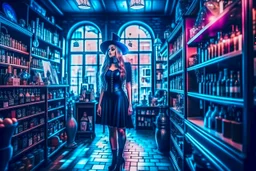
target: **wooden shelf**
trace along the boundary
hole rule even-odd
[[[64,97],[60,97],[62,98],[49,99],[46,101],[51,102],[60,100],[64,100]]]
[[[32,37],[33,33],[22,27],[16,23],[13,22],[4,17],[5,16],[0,15],[0,23],[2,23],[7,26],[8,26],[14,30],[30,37]]]
[[[41,112],[27,116],[17,119],[19,121],[25,120],[31,118],[44,114],[45,114],[45,111]]]
[[[224,26],[223,25],[229,20],[232,9],[234,9],[240,1],[238,0],[234,2],[223,11],[220,15],[216,17],[216,19],[210,22],[194,36],[186,43],[190,46],[193,46],[202,41],[205,36],[210,36],[213,31],[216,30],[222,30]]]
[[[18,137],[19,136],[30,131],[40,127],[44,125],[44,123],[42,124],[40,124],[33,127],[25,130],[19,133],[12,136],[12,138]]]
[[[47,139],[49,139],[54,136],[63,131],[67,128],[65,127],[63,128],[62,128],[49,136],[48,137]]]
[[[48,109],[48,112],[52,111],[63,108],[66,106],[62,105],[54,108],[52,108]]]
[[[235,57],[241,56],[242,55],[242,51],[237,51],[233,52],[223,55],[219,57],[214,58],[205,62],[192,66],[188,68],[187,67],[187,71],[193,71],[197,69],[210,66],[216,64],[220,62],[222,62],[226,60],[231,59]]]
[[[182,94],[184,94],[184,90],[170,89],[169,91],[173,93]]]
[[[62,48],[54,44],[44,40],[40,38],[38,38],[39,41],[46,44],[51,45],[49,46],[56,48],[54,49],[62,50]]]
[[[169,60],[173,60],[174,59],[180,55],[183,49],[182,47],[181,49],[180,49],[174,53],[170,55]]]
[[[172,76],[177,76],[175,75],[181,74],[185,71],[181,70],[179,71],[177,71],[168,75],[171,77]]]
[[[0,85],[0,88],[44,88],[46,86],[42,85],[19,85],[15,86],[13,85],[10,87],[10,85]]]
[[[242,98],[231,98],[227,97],[215,96],[203,94],[191,92],[188,92],[188,96],[191,97],[200,99],[213,102],[221,104],[231,105],[242,106],[244,105],[244,102]]]
[[[20,65],[11,64],[0,62],[0,66],[5,66],[6,67],[11,66],[15,68],[26,69],[28,69],[28,66],[24,66]]]
[[[64,142],[56,149],[50,154],[49,155],[49,159],[51,157],[59,151],[62,147],[66,145],[67,142],[66,141]]]
[[[18,49],[13,48],[8,46],[2,45],[4,44],[0,44],[0,48],[2,48],[10,51],[19,53],[25,55],[29,55],[29,52],[22,51]]]
[[[68,87],[70,85],[48,85],[45,87],[50,88],[57,88]]]
[[[178,153],[183,160],[183,152],[182,151],[175,140],[172,135],[170,136],[173,143]]]
[[[40,102],[27,103],[19,105],[7,107],[8,108],[0,108],[0,111],[12,109],[23,107],[32,105],[41,104],[45,102],[46,101],[38,101]]]
[[[187,157],[186,160],[188,166],[190,170],[191,171],[196,171],[194,168],[192,161],[192,157]]]
[[[48,124],[49,123],[58,119],[64,117],[64,115],[60,115],[60,116],[55,117],[52,119],[48,120]]]
[[[39,142],[35,143],[32,145],[24,149],[18,153],[13,156],[12,160],[16,158],[22,154],[26,152],[32,148],[40,144],[44,141],[46,140],[44,139],[40,140]]]
[[[179,168],[179,167],[175,157],[173,153],[172,152],[171,150],[170,152],[171,162],[172,162],[175,168],[175,170],[180,171],[182,170]]]
[[[171,124],[172,122],[174,126],[179,130],[181,134],[184,134],[184,130],[171,118],[170,117]]]
[[[44,70],[39,68],[29,68],[34,71],[44,72]]]
[[[61,27],[47,19],[47,18],[38,12],[30,6],[30,10],[39,16],[40,16],[40,18],[44,20],[44,21],[52,26],[53,26],[61,31],[63,30]]]
[[[224,137],[222,134],[217,132],[217,131],[204,127],[204,121],[202,117],[188,117],[187,120],[189,121],[200,128],[203,131],[207,133],[209,133],[209,135],[213,136],[218,139],[224,142],[230,146],[231,146],[240,151],[242,151],[242,144],[237,143],[233,141],[229,138]]]
[[[48,58],[47,57],[43,57],[35,54],[31,54],[31,56],[39,59],[46,60],[48,61]]]
[[[173,107],[170,107],[170,110],[176,114],[182,119],[184,119],[184,115],[182,114],[183,113],[177,110]]]

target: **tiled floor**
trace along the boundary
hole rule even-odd
[[[97,132],[99,132],[93,141],[87,140],[82,141],[78,143],[78,148],[74,149],[70,152],[66,149],[63,150],[57,158],[57,159],[53,161],[48,168],[42,170],[52,170],[81,171],[79,170],[97,171],[108,170],[108,167],[111,163],[111,152],[109,143],[108,138],[108,132],[102,135],[102,127],[97,127]],[[132,129],[127,131],[127,138],[126,147],[124,152],[124,156],[126,161],[125,166],[125,170],[135,171],[140,170],[173,170],[169,158],[158,151],[156,145],[153,131],[137,131]]]

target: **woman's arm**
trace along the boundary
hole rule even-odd
[[[132,102],[131,89],[131,82],[127,82],[126,85],[127,92],[129,104],[129,106],[132,106]]]
[[[99,104],[97,105],[101,106],[102,99],[104,92],[105,91],[101,90],[99,101]]]

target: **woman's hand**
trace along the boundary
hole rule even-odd
[[[101,117],[101,106],[99,104],[97,111],[97,115]]]
[[[132,115],[133,112],[132,105],[129,105],[128,110],[128,115]]]

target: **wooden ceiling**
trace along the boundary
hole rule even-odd
[[[141,14],[162,15],[167,16],[171,15],[175,5],[174,5],[176,0],[144,0],[145,4],[145,7],[141,9],[137,10],[131,9],[130,6],[130,0],[89,0],[91,7],[90,9],[86,10],[79,9],[76,0],[45,0],[51,3],[51,5],[56,5],[63,14],[91,14],[89,15],[96,14],[117,14],[115,13],[124,14]]]

